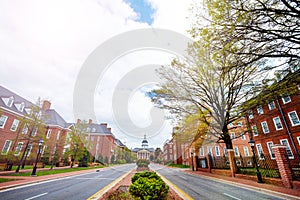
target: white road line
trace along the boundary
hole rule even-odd
[[[43,193],[29,198],[23,200],[29,200],[37,198],[45,195],[49,193],[47,192],[48,193]]]
[[[75,179],[89,180],[97,179],[100,180],[107,180],[105,179],[110,180],[114,180],[117,178],[106,178],[102,177],[104,178],[100,178],[94,177],[95,178],[91,177],[93,178],[77,178]]]
[[[242,200],[238,198],[233,196],[226,193],[223,193],[224,195],[232,198],[238,200]]]
[[[6,189],[0,190],[0,194],[1,193],[9,191],[18,189],[23,188],[24,188],[37,185],[45,183],[53,182],[59,180],[68,179],[72,179],[79,176],[83,176],[89,174],[96,173],[94,172],[90,172],[88,173],[76,175],[70,175],[65,177],[61,177],[52,179],[51,178],[47,180],[43,180],[39,182],[28,183],[24,185],[18,185],[15,187],[8,188]]]

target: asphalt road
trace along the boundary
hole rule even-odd
[[[293,199],[289,197],[285,197],[276,195],[271,193],[269,194],[239,186],[227,183],[220,181],[213,180],[211,179],[190,174],[184,172],[180,169],[172,168],[167,168],[163,166],[159,165],[151,165],[150,168],[156,171],[178,187],[191,197],[196,200],[200,199],[203,200],[262,200],[273,199],[271,200]]]
[[[0,191],[0,199],[7,200],[29,200],[33,199],[54,200],[82,200],[86,199],[98,191],[103,188],[117,178],[136,167],[136,164],[128,164],[130,165],[125,165],[108,168],[101,169],[100,172],[95,172],[74,176],[69,177],[56,180],[48,181],[35,184],[18,187],[6,190]]]

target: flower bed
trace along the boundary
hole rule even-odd
[[[129,188],[132,183],[131,184],[131,180],[134,175],[134,174],[138,171],[134,170],[124,178],[115,186],[108,191],[105,195],[101,197],[101,199],[110,200],[133,200],[133,198],[129,193]],[[175,191],[170,188],[169,187],[169,191],[167,195],[166,200],[182,200],[182,199]]]

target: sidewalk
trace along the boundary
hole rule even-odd
[[[83,170],[71,172],[62,173],[58,174],[49,175],[39,176],[7,176],[7,174],[11,174],[15,172],[13,171],[1,171],[0,174],[0,178],[14,179],[18,179],[16,180],[0,183],[0,191],[2,190],[24,185],[46,181],[57,179],[70,176],[78,175],[91,172],[94,172],[98,169],[90,169],[88,170]],[[37,175],[39,171],[48,170],[50,169],[48,168],[39,168],[41,169],[37,169]],[[20,170],[20,172],[31,172],[32,170],[33,169],[30,169],[26,170]],[[57,169],[70,168],[70,166],[65,167],[53,168],[53,170]]]
[[[230,184],[236,185],[240,185],[246,188],[262,191],[271,191],[274,193],[280,193],[288,195],[291,195],[300,199],[300,190],[286,188],[281,186],[279,186],[263,183],[258,183],[254,181],[250,180],[242,179],[243,178],[230,177],[214,174],[205,172],[197,171],[193,171],[189,169],[190,170],[183,170],[187,173],[205,177],[206,178],[211,178],[221,182],[226,182]]]

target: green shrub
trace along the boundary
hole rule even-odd
[[[136,173],[132,178],[132,183],[129,188],[129,190],[130,194],[140,200],[161,200],[166,199],[166,197],[168,193],[169,188],[161,178],[154,172],[150,172],[146,171],[147,172]]]
[[[150,161],[145,159],[140,159],[136,161],[137,166],[140,167],[148,167],[148,166],[150,163]]]

